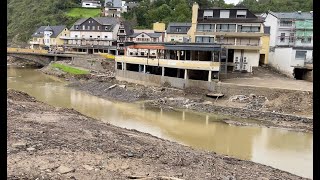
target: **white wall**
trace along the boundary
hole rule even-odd
[[[93,8],[101,7],[101,5],[96,3],[92,3],[84,2],[82,3],[82,7]],[[87,5],[88,4],[90,5]]]
[[[116,34],[115,36],[113,32],[102,32],[86,31],[70,31],[70,37],[76,37],[76,34],[78,38],[90,38],[91,35],[93,39],[94,38],[98,38],[99,35],[100,37],[101,38],[105,38],[105,36],[109,37],[106,39],[115,40],[116,38]]]
[[[183,42],[184,37],[185,38],[189,38],[191,37],[187,34],[166,34],[166,36],[165,41],[167,42],[171,42],[172,38],[173,40],[174,41],[179,42]]]
[[[291,66],[299,66],[303,67],[305,62],[307,61],[311,61],[312,59],[312,51],[314,50],[305,50],[293,49],[292,51],[291,62]],[[307,51],[306,57],[305,61],[304,59],[296,59],[295,54],[296,56],[296,51]]]
[[[264,25],[266,26],[270,26],[270,46],[272,46],[272,47],[276,45],[277,36],[278,26],[278,19],[272,15],[268,14],[265,20]]]
[[[269,54],[269,59],[268,64],[277,69],[283,73],[289,76],[289,77],[293,77],[293,67],[291,67],[292,58],[295,56],[295,52],[293,52],[292,48],[275,48],[275,51],[270,53]]]
[[[133,49],[127,48],[127,55],[125,56],[142,56],[141,53],[142,52],[144,52],[144,56],[147,57],[148,50],[146,49]],[[150,56],[155,56],[156,54],[156,50],[150,50]],[[129,54],[132,53],[132,55]],[[138,53],[138,55],[135,54]]]
[[[249,72],[252,72],[252,67],[258,67],[259,65],[260,52],[257,50],[244,50],[243,57],[246,57],[247,59],[247,69],[245,69]],[[241,56],[241,50],[234,50],[234,63],[237,56],[239,60]]]

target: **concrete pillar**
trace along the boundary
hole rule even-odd
[[[126,69],[127,71],[126,67],[126,63],[125,62],[123,67],[125,71]]]
[[[58,57],[56,56],[54,56],[54,61],[57,61],[58,59]]]
[[[110,54],[110,50],[109,49],[107,50],[108,54]]]
[[[208,81],[211,82],[212,80],[212,72],[213,71],[209,70],[208,77]]]
[[[143,73],[146,73],[146,65],[143,65],[144,69],[143,67]]]
[[[139,64],[139,72],[142,72],[142,65]]]
[[[185,69],[184,79],[187,80],[188,78],[187,70],[188,71],[189,70]]]
[[[165,74],[165,67],[162,67],[162,76],[166,75]]]
[[[122,70],[124,70],[124,62],[121,62],[122,66]]]
[[[185,111],[183,111],[182,114],[182,120],[185,121]]]

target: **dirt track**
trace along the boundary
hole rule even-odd
[[[8,179],[127,179],[131,178],[152,179],[235,179],[305,179],[267,166],[247,161],[244,161],[208,152],[200,151],[172,142],[154,137],[148,134],[109,125],[82,115],[73,110],[53,107],[37,101],[26,94],[12,90],[8,90],[7,101],[8,127],[7,135]]]

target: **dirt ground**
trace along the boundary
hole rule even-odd
[[[222,80],[223,83],[234,84],[248,86],[265,87],[269,88],[286,89],[293,90],[308,91],[313,92],[313,82],[310,82],[302,80],[297,80],[289,78],[274,71],[270,68],[266,67],[259,67],[254,69],[254,73],[249,75],[242,75],[238,73],[237,72],[237,77],[234,77],[234,75],[230,75],[230,78]]]
[[[155,137],[148,134],[116,127],[85,116],[73,110],[53,107],[38,101],[24,93],[12,90],[7,90],[7,164],[8,179],[233,179],[251,179],[255,180],[278,179],[305,179],[283,171],[259,164],[228,157],[209,152],[200,151],[172,142]]]

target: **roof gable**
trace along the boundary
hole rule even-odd
[[[52,38],[56,38],[65,28],[66,30],[66,26],[65,25],[62,25],[58,26],[42,26],[37,29],[32,35],[32,37],[43,37],[44,35],[44,31],[46,30],[50,30],[54,33],[51,36]]]

